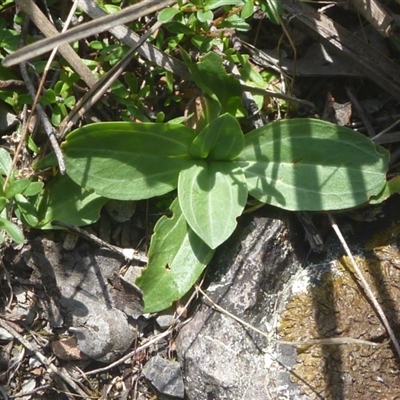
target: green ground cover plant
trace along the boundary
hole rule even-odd
[[[214,45],[223,50],[229,59],[242,64],[242,79],[264,85],[263,78],[249,67],[246,56],[235,54],[226,40],[210,35],[209,23],[215,9],[222,7],[228,16],[220,21],[216,28],[232,28],[245,31],[249,29],[248,19],[255,9],[252,1],[228,0],[190,2],[177,9],[167,8],[158,17],[165,25],[168,36],[161,33],[152,40],[160,46],[164,45],[169,53],[177,53],[180,46],[189,43],[204,54],[196,64],[183,49],[179,51],[196,85],[205,95],[204,105],[195,128],[184,124],[184,117],[163,123],[164,113],[157,113],[152,123],[142,110],[161,68],[157,67],[146,74],[146,84],[140,85],[135,74],[129,71],[111,88],[112,100],[121,106],[120,121],[89,124],[70,132],[62,144],[66,165],[66,177],[58,174],[48,180],[46,186],[32,178],[19,179],[15,170],[8,185],[0,192],[0,226],[19,244],[23,239],[22,231],[12,220],[12,206],[17,218],[26,225],[41,229],[52,229],[52,221],[57,220],[80,226],[98,221],[102,206],[110,199],[123,200],[142,200],[177,192],[170,205],[171,216],[161,216],[154,229],[148,254],[149,262],[137,283],[143,291],[146,312],[155,312],[167,308],[191,289],[211,260],[216,249],[230,237],[237,225],[237,219],[244,211],[248,197],[291,211],[339,211],[380,202],[397,190],[397,180],[386,181],[389,153],[358,132],[320,120],[307,118],[277,121],[244,134],[241,123],[244,114],[241,104],[242,86],[236,77],[226,72],[220,56],[210,51]],[[42,103],[50,109],[53,125],[58,126],[75,102],[73,88],[78,79],[76,73],[61,65],[60,80],[43,94]],[[100,63],[107,71],[127,50],[96,39],[89,43],[90,48],[99,52],[99,59],[90,66],[98,70]],[[259,3],[272,22],[279,23],[282,10],[276,1],[269,0]],[[180,97],[174,95],[172,74],[166,73],[167,96],[164,105],[180,101]],[[16,111],[28,102],[17,94],[0,93]],[[37,171],[56,164],[54,156],[50,155],[35,165]],[[3,161],[2,176],[10,173],[10,157],[5,150],[0,156]],[[7,29],[12,44],[6,52],[15,51],[17,33]]]
[[[4,149],[0,147],[0,230],[4,230],[15,243],[22,243],[24,240],[24,235],[22,229],[16,223],[12,221],[14,213],[18,220],[25,225],[33,227],[37,226],[39,221],[36,209],[34,205],[36,196],[43,190],[43,183],[37,181],[33,178],[18,178],[16,172],[12,168],[12,160],[10,154]],[[3,243],[5,239],[4,235],[0,232],[0,243]]]
[[[208,96],[204,119],[196,129],[174,123],[153,123],[107,122],[88,125],[71,132],[62,146],[65,156],[68,175],[77,185],[104,197],[122,200],[140,200],[162,195],[177,189],[177,197],[171,204],[172,217],[162,217],[156,225],[149,250],[149,264],[136,283],[143,289],[146,311],[155,312],[168,307],[190,289],[211,259],[215,249],[229,238],[237,224],[237,219],[242,213],[249,195],[263,202],[289,210],[325,211],[350,209],[377,199],[386,188],[386,176],[389,155],[385,149],[375,145],[363,135],[350,129],[319,120],[306,118],[278,121],[244,134],[235,116],[240,104],[240,84],[223,69],[221,58],[211,51],[197,64],[188,65],[197,84]]]

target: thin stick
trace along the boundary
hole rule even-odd
[[[99,368],[91,371],[85,372],[85,375],[88,376],[107,371],[121,364],[126,360],[132,357],[136,354],[146,349],[159,341],[163,338],[168,336],[171,334],[171,330],[166,330],[166,331],[159,334],[155,336],[143,345],[138,347],[118,360],[102,368]]]
[[[180,312],[175,316],[169,328],[164,332],[155,336],[143,345],[138,347],[134,350],[115,362],[103,368],[98,369],[87,372],[85,375],[91,375],[106,371],[122,363],[126,360],[132,357],[137,353],[142,351],[149,347],[153,344],[158,342],[161,339],[167,336],[173,332],[178,330],[188,323],[191,319],[185,321],[177,324],[180,318],[183,314],[188,308],[190,304],[197,295],[197,289],[191,295]]]
[[[144,58],[172,73],[181,77],[186,80],[192,80],[191,75],[187,67],[183,62],[160,50],[151,43],[145,42],[136,51]],[[125,26],[127,25],[120,25],[110,28],[108,31],[115,37],[127,46],[131,47],[135,46],[138,40],[140,40],[140,36]],[[78,0],[79,6],[80,9],[93,19],[96,19],[108,14],[100,8],[95,0]],[[185,4],[188,0],[183,0],[181,4]]]
[[[176,3],[176,0],[145,0],[128,7],[116,13],[110,14],[105,16],[80,25],[69,30],[57,36],[39,41],[27,46],[22,49],[18,50],[4,59],[2,63],[6,68],[16,64],[21,63],[50,51],[55,47],[64,43],[76,41],[99,33],[105,31],[114,26],[126,23],[155,12],[161,9],[171,6]]]
[[[5,320],[0,317],[0,326],[13,336],[17,340],[27,349],[34,353],[36,357],[45,367],[49,368],[56,374],[66,383],[79,394],[83,398],[87,398],[87,394],[69,377],[63,373],[51,362],[41,353],[35,348],[9,324]]]
[[[42,106],[38,103],[34,104],[35,108],[36,106],[37,113],[42,123],[56,156],[58,162],[60,173],[63,174],[65,173],[65,164],[63,155],[58,143],[56,136],[56,131],[50,122]],[[20,67],[21,73],[30,95],[31,95],[32,99],[36,99],[36,92],[32,82],[27,71],[26,63],[21,63]],[[28,124],[26,124],[21,140],[16,151],[20,151],[22,145],[26,138],[28,130]],[[16,159],[15,158],[11,169],[15,169]],[[6,179],[5,186],[7,182]]]
[[[3,188],[4,191],[6,187],[12,172],[15,167],[17,160],[23,144],[27,136],[30,121],[39,102],[40,95],[44,86],[44,83],[48,73],[52,61],[57,53],[58,45],[51,53],[44,69],[43,74],[36,93],[28,120],[24,128],[21,140],[14,155],[12,166],[6,178]],[[43,126],[47,126],[46,132],[47,132],[53,148],[57,157],[61,174],[65,174],[65,166],[62,154],[57,142],[54,131],[50,125],[43,122],[44,112],[37,111],[43,115],[39,116],[42,120]],[[29,76],[26,70],[26,64],[21,64],[21,72],[24,76],[25,82],[32,97],[33,97],[35,91],[30,81]],[[67,29],[77,8],[77,1],[75,0],[62,31],[65,32]]]
[[[364,277],[347,244],[341,232],[332,215],[329,212],[328,215],[331,225],[334,230],[351,262],[357,277],[359,280],[368,298],[372,303],[374,307],[386,329],[400,359],[400,347],[398,342],[382,308],[376,299],[368,283]]]
[[[360,103],[357,98],[354,94],[352,88],[348,86],[345,86],[345,89],[350,101],[356,110],[364,125],[371,139],[375,137],[375,130],[373,126],[370,118],[368,114],[364,108]]]
[[[33,0],[16,0],[17,7],[22,10],[43,34],[48,37],[58,36],[60,33],[40,9]],[[96,79],[89,68],[84,63],[75,50],[68,44],[64,44],[59,46],[59,52],[73,69],[90,88],[96,83]],[[75,4],[79,4],[79,0],[75,0]],[[51,14],[49,14],[50,18]]]
[[[352,0],[350,3],[354,6],[359,13],[371,24],[375,31],[379,32],[382,36],[386,37],[390,37],[394,32],[396,28],[396,22],[393,16],[389,13],[385,9],[378,1],[374,0]]]
[[[46,64],[43,73],[37,92],[36,97],[34,103],[35,104],[37,103],[44,85],[45,81],[45,80],[50,69],[51,63],[53,60],[58,50],[58,46],[56,46],[52,51]],[[62,30],[62,32],[65,32],[68,28],[74,14],[76,10],[78,4],[77,0],[74,0],[73,6],[72,6],[69,14]],[[34,110],[34,107],[32,107],[32,112],[31,110],[32,114]]]
[[[191,320],[189,319],[179,324],[176,328],[169,327],[166,331],[156,335],[143,345],[138,347],[134,350],[113,363],[110,364],[102,368],[97,369],[84,373],[88,376],[107,371],[121,364],[126,360],[132,357],[136,354],[148,348],[162,339],[168,336],[172,333],[174,329],[179,329],[189,322]]]
[[[145,254],[134,249],[128,248],[122,248],[110,244],[83,229],[61,221],[52,220],[52,225],[56,226],[60,226],[65,228],[69,231],[90,241],[100,246],[100,247],[104,247],[116,253],[121,255],[128,261],[136,261],[144,263],[148,263],[148,259]]]
[[[384,342],[382,343],[378,343],[361,339],[354,338],[350,337],[333,337],[329,338],[315,339],[310,340],[300,341],[292,341],[278,340],[275,342],[282,344],[286,344],[295,346],[314,345],[335,345],[352,344],[356,344],[372,346],[379,347],[388,345],[389,341]]]
[[[388,343],[377,343],[365,340],[349,337],[334,337],[328,338],[315,339],[303,341],[295,341],[275,340],[276,343],[296,346],[305,345],[332,345],[355,344],[374,346],[378,346],[377,347],[386,345]],[[200,292],[211,304],[211,306],[219,311],[233,319],[246,327],[270,340],[270,335],[269,335],[229,312],[220,306],[211,299],[200,287],[196,286],[196,290]]]
[[[373,142],[378,144],[385,143],[380,141],[380,138],[392,129],[397,125],[400,123],[400,119],[397,119],[396,121],[386,128],[384,129],[375,136],[372,139]]]
[[[228,316],[246,327],[258,333],[269,340],[270,339],[269,335],[255,327],[243,320],[226,310],[213,301],[200,287],[196,286],[196,290],[197,290],[210,302],[211,306],[219,311],[224,314]]]
[[[161,23],[157,22],[141,37],[134,47],[131,48],[120,61],[107,72],[78,102],[68,115],[62,122],[60,125],[60,136],[64,137],[73,124],[75,124],[79,117],[89,110],[103,95],[118,78],[130,61],[136,51],[155,31],[161,27]]]

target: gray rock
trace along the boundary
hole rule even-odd
[[[157,323],[161,329],[161,330],[165,330],[169,328],[171,325],[174,319],[174,313],[172,310],[168,311],[167,309],[167,312],[159,313],[161,314],[157,315],[156,320]]]
[[[79,318],[79,322],[76,322],[77,327],[73,327],[68,330],[74,333],[78,341],[78,347],[84,354],[98,361],[105,362],[112,362],[123,354],[130,346],[134,338],[134,331],[127,321],[126,315],[119,310],[115,309],[110,310],[104,309],[102,310],[97,308],[97,314],[90,313],[86,318]]]
[[[3,341],[11,341],[14,337],[5,329],[0,327],[0,340]]]
[[[11,113],[6,110],[2,108],[0,108],[0,133],[4,133],[9,131],[11,129],[18,123],[18,119],[16,115]]]
[[[283,371],[274,383],[266,370],[270,361],[267,354],[272,350],[271,342],[265,337],[248,329],[229,317],[220,313],[204,303],[199,308],[191,321],[181,330],[176,341],[178,356],[183,368],[186,392],[189,400],[224,399],[247,399],[258,400],[277,399],[277,386],[293,386],[292,391],[296,390]],[[283,221],[267,218],[257,218],[243,221],[233,237],[221,248],[210,269],[211,275],[214,267],[215,272],[207,293],[215,302],[233,314],[249,323],[272,337],[274,324],[273,317],[279,294],[285,282],[301,267],[291,243],[288,239],[288,232]],[[293,364],[295,355],[290,347],[281,356],[287,365]]]
[[[27,264],[34,269],[33,280],[47,283],[46,294],[51,295],[52,301],[42,304],[53,326],[59,326],[61,321],[77,336],[79,349],[88,356],[98,361],[105,362],[111,362],[124,354],[133,342],[135,334],[133,327],[127,323],[127,315],[135,317],[141,315],[142,304],[141,293],[128,283],[119,278],[118,272],[123,260],[106,250],[102,249],[95,249],[83,244],[71,251],[62,250],[62,246],[44,238],[38,238],[31,242],[31,248],[23,251],[23,257]]]
[[[390,345],[385,328],[351,272],[352,268],[336,238],[332,234],[328,240],[325,253],[311,255],[307,262],[289,232],[295,232],[280,220],[256,217],[252,220],[241,221],[237,231],[227,244],[221,248],[209,271],[210,279],[207,295],[225,309],[263,332],[265,336],[253,331],[211,307],[205,299],[195,312],[193,318],[180,332],[176,341],[178,358],[182,365],[187,399],[192,400],[245,400],[316,400],[329,398],[333,400],[378,398],[394,399],[400,392],[399,360]],[[384,219],[368,222],[340,221],[340,225],[365,277],[374,291],[395,333],[399,332],[400,310],[400,292],[398,286],[400,278],[400,243],[398,223],[392,223],[400,220],[398,198],[385,205]]]
[[[146,363],[143,369],[143,374],[160,393],[169,396],[182,399],[184,396],[184,385],[181,371],[179,363],[165,359],[159,356],[155,356]]]

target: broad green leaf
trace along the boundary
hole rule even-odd
[[[39,154],[40,150],[34,141],[31,136],[28,136],[27,141],[27,147],[34,153]]]
[[[195,136],[195,131],[184,126],[165,123],[151,123],[109,122],[88,125],[78,129],[69,134],[62,146],[64,151],[67,173],[79,185],[89,190],[93,189],[100,195],[110,198],[122,200],[135,200],[144,199],[164,194],[176,188],[179,171],[189,160],[189,147]]]
[[[53,89],[47,89],[45,95],[41,96],[41,100],[40,100],[43,105],[50,105],[57,102],[56,95]]]
[[[43,182],[39,182],[38,181],[34,182],[30,182],[30,183],[26,189],[24,190],[22,194],[29,197],[30,196],[34,196],[38,194],[42,189],[44,185]]]
[[[156,312],[170,307],[173,302],[181,298],[195,283],[211,259],[214,253],[189,227],[179,207],[177,198],[172,204],[170,208],[173,213],[171,218],[164,216],[157,222],[152,237],[148,256],[149,264],[140,277],[136,280],[136,284],[142,289],[144,296],[145,312]]]
[[[36,170],[42,170],[51,167],[56,166],[58,163],[56,156],[54,152],[51,152],[44,157],[33,163],[33,169]]]
[[[324,121],[312,119],[294,119],[274,122],[251,132],[245,136],[245,148],[237,160],[245,174],[250,195],[263,202],[289,210],[305,210],[314,211],[337,210],[355,207],[368,202],[371,196],[376,196],[383,190],[386,180],[385,176],[388,166],[388,152],[380,146],[376,146],[365,136],[348,128],[338,126]]]
[[[5,230],[10,237],[13,241],[19,244],[23,242],[24,240],[24,235],[22,231],[17,225],[6,219],[2,217],[0,217],[0,230]]]
[[[373,196],[369,199],[368,203],[371,204],[380,204],[392,195],[395,194],[400,194],[400,176],[396,176],[385,183],[387,184],[385,185],[383,190],[377,196]]]
[[[244,137],[240,126],[236,119],[229,114],[224,114],[219,117],[206,126],[195,138],[190,148],[190,155],[195,158],[208,158],[212,160],[231,160],[238,156],[244,147]]]
[[[212,10],[220,7],[227,6],[238,6],[242,4],[244,2],[241,0],[206,0],[204,6],[205,10]]]
[[[227,73],[223,67],[221,58],[213,52],[208,53],[198,64],[191,63],[190,58],[185,51],[181,51],[182,56],[190,71],[193,78],[198,86],[209,96],[220,103],[222,107],[222,113],[228,112],[234,116],[240,103],[242,91],[239,81],[232,75]]]
[[[199,237],[213,249],[228,239],[236,227],[237,223],[236,218],[241,215],[247,200],[247,188],[244,174],[235,161],[228,162],[220,161],[209,162],[200,160],[193,162],[192,166],[181,171],[178,182],[178,196],[181,209],[189,225]]]
[[[97,40],[93,40],[95,41],[91,41],[89,44],[90,47],[95,50],[101,50],[105,47],[105,43],[102,42]],[[57,86],[54,87],[57,88]],[[60,92],[59,90],[58,92]]]
[[[38,223],[37,213],[34,207],[24,196],[20,194],[15,194],[15,200],[17,207],[15,211],[18,219],[30,226],[36,227]]]
[[[205,22],[212,21],[213,17],[213,12],[209,10],[208,11],[204,10],[198,10],[196,14],[198,20],[203,23]]]
[[[174,21],[167,23],[165,26],[170,32],[178,34],[184,34],[189,36],[195,34],[195,32],[193,29],[186,25],[180,22]]]
[[[162,23],[166,23],[170,21],[173,17],[179,13],[180,13],[180,10],[177,9],[172,7],[167,7],[159,12],[157,16],[157,18],[158,22]]]
[[[248,0],[244,5],[240,15],[241,17],[241,18],[245,19],[249,18],[253,15],[254,11],[254,4],[252,0]]]
[[[46,186],[38,201],[37,213],[39,221],[38,228],[43,229],[54,229],[50,222],[56,220],[68,223],[75,226],[87,225],[96,222],[100,216],[100,211],[102,207],[108,200],[92,191],[89,191],[82,188],[65,175],[56,175]]]
[[[5,192],[5,196],[7,199],[11,199],[13,197],[17,194],[20,194],[24,192],[29,186],[31,182],[28,178],[24,178],[22,179],[16,180],[10,183],[6,189]]]
[[[243,80],[248,84],[254,83],[257,87],[264,88],[268,87],[268,82],[265,81],[262,76],[257,70],[252,63],[249,62],[250,57],[248,55],[244,54],[237,53],[236,56],[238,60],[241,64],[242,68],[240,72]]]
[[[53,125],[58,127],[60,125],[63,115],[67,114],[65,113],[64,113],[60,105],[59,106],[58,104],[53,107],[51,115],[51,121]]]
[[[223,29],[221,28],[235,29],[239,31],[243,31],[243,32],[251,30],[251,26],[247,23],[238,15],[234,14],[223,20],[215,26],[220,29]]]
[[[191,43],[200,50],[200,52],[204,53],[208,52],[212,49],[213,45],[213,42],[216,40],[212,37],[207,37],[203,35],[194,35],[191,39]]]
[[[0,148],[0,174],[4,176],[6,176],[9,172],[11,170],[12,164],[12,159],[9,153],[6,149],[2,148]]]

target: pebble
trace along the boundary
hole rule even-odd
[[[155,356],[147,362],[143,369],[143,374],[160,393],[166,395],[182,399],[184,398],[184,386],[183,379],[179,363],[174,361],[168,360],[159,356]]]

